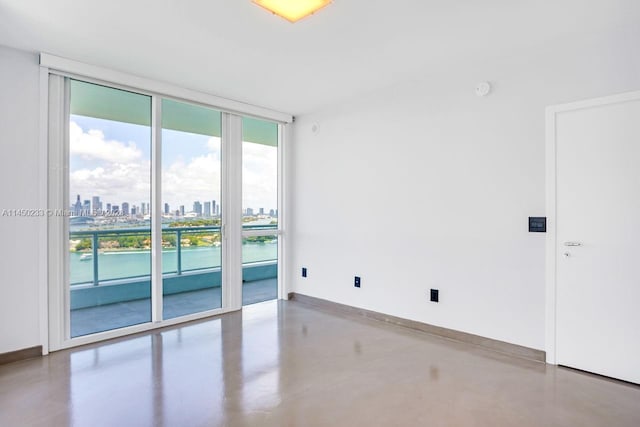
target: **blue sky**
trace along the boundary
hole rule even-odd
[[[70,198],[74,201],[78,193],[83,201],[93,196],[100,196],[103,206],[107,203],[119,205],[127,201],[131,206],[149,202],[150,184],[151,136],[149,127],[81,116],[72,115],[70,125]],[[163,175],[163,202],[170,203],[171,211],[184,204],[186,212],[192,210],[194,201],[220,201],[220,138],[163,129],[162,163]],[[276,184],[277,180],[277,149],[273,147],[244,142],[243,147],[243,207],[263,208],[267,211],[277,208]]]

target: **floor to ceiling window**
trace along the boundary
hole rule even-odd
[[[242,251],[243,273],[243,305],[251,304],[277,298],[278,235],[273,232],[278,230],[278,126],[274,123],[243,116],[242,123],[242,213],[243,232]]]
[[[162,242],[163,292],[163,318],[168,319],[222,307],[222,276],[221,193],[221,112],[212,109],[171,100],[162,99]]]
[[[274,299],[278,297],[279,196],[279,150],[281,124],[221,111],[200,103],[59,75],[49,74],[49,133],[50,155],[49,205],[61,212],[50,216],[50,336],[52,349],[62,348],[182,321],[238,309],[243,305]]]
[[[70,336],[74,337],[151,321],[151,287],[149,278],[151,269],[151,218],[150,214],[151,178],[151,97],[117,89],[75,80],[70,80],[70,112],[68,134],[69,166],[67,200],[70,213],[68,234],[70,297]]]

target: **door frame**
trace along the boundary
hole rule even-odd
[[[546,181],[546,209],[547,223],[546,244],[545,329],[545,340],[546,362],[550,364],[557,364],[557,335],[556,331],[557,313],[557,252],[558,248],[556,223],[557,211],[557,116],[562,113],[586,109],[601,106],[640,100],[640,91],[635,91],[607,96],[546,107],[546,143],[545,147]]]
[[[65,222],[51,215],[39,226],[46,231],[42,237],[40,255],[45,261],[40,272],[42,279],[39,291],[41,343],[44,355],[50,352],[187,322],[242,309],[241,291],[242,279],[241,238],[242,234],[241,213],[241,116],[248,116],[277,123],[279,130],[278,164],[279,180],[278,208],[283,217],[272,234],[285,235],[284,211],[287,205],[284,180],[286,154],[284,150],[293,120],[292,115],[116,71],[42,53],[40,57],[40,143],[46,154],[39,159],[44,171],[39,191],[43,205],[49,210],[65,210],[64,197],[65,179],[64,164],[67,154],[65,150],[67,138],[65,122],[68,117],[68,109],[63,78],[68,77],[142,94],[152,97],[152,141],[156,173],[152,178],[152,202],[156,213],[161,211],[159,172],[161,135],[159,124],[161,98],[173,99],[215,109],[221,112],[223,131],[227,149],[223,151],[222,193],[224,199],[222,233],[226,242],[223,246],[223,257],[230,259],[223,269],[223,299],[221,308],[191,314],[172,319],[162,320],[162,308],[159,304],[161,293],[158,283],[162,276],[161,259],[152,263],[152,296],[156,297],[150,322],[73,338],[67,335],[69,329],[67,312],[69,307],[64,251],[60,251],[66,238]],[[278,292],[280,298],[286,298],[287,292],[285,277],[281,272],[286,270],[285,257],[278,257]],[[279,238],[278,248],[285,254],[284,239]],[[49,75],[61,77],[56,84],[50,84]],[[161,234],[161,228],[152,225],[152,233]],[[155,239],[156,254],[161,247],[159,239]]]

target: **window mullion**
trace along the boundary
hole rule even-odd
[[[287,228],[288,219],[287,196],[287,181],[285,176],[287,159],[286,155],[287,151],[286,149],[289,138],[290,126],[283,124],[278,124],[278,190],[278,227],[277,231],[278,239],[278,264],[277,268],[278,286],[278,299],[288,299],[288,280],[286,267],[288,260],[287,248],[286,241],[287,237],[284,232]]]
[[[163,321],[163,293],[162,270],[162,192],[161,184],[162,182],[161,176],[162,156],[162,125],[161,121],[162,113],[162,107],[161,98],[157,96],[152,96],[152,119],[151,128],[152,134],[151,165],[151,264],[152,271],[151,278],[151,286],[152,322],[156,323]]]
[[[234,310],[242,308],[242,226],[241,220],[242,204],[242,120],[240,116],[228,113],[223,113],[222,130],[222,178],[223,182],[222,191],[222,199],[223,249],[222,266],[223,278],[222,287],[223,297],[223,308]]]

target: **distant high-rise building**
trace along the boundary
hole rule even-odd
[[[146,203],[146,214],[150,215],[151,213],[150,203]]]
[[[78,193],[77,198],[75,203],[73,206],[73,212],[75,216],[79,216],[81,215],[82,207],[82,203],[80,199],[80,195]]]
[[[213,200],[211,204],[211,211],[214,216],[217,216],[218,214],[219,205],[218,207],[215,200]]]
[[[274,209],[271,209],[269,212],[269,216],[273,217],[275,216],[275,212]]]
[[[204,208],[203,215],[207,217],[210,217],[211,215],[211,202],[204,202]]]
[[[254,212],[252,208],[247,208],[246,211],[246,216],[253,216],[254,214]]]
[[[179,210],[179,212],[180,216],[184,216],[185,214],[185,209],[184,205],[180,205]]]
[[[116,214],[120,213],[120,209],[119,205],[112,205],[112,212]]]
[[[92,199],[92,208],[95,213],[100,212],[102,209],[102,203],[99,196],[93,196]]]
[[[202,205],[199,201],[195,201],[193,204],[193,212],[197,214],[198,216],[202,216]]]
[[[125,202],[123,202],[122,205],[122,212],[124,216],[128,216],[130,212],[129,209],[129,203]]]
[[[112,205],[109,203],[107,203],[106,206],[106,211],[110,213],[112,209]]]
[[[84,200],[82,207],[82,215],[87,216],[91,214],[91,201],[89,200]]]
[[[138,212],[138,210],[137,206],[132,206],[131,209],[131,216],[136,216]]]
[[[164,206],[164,211],[165,215],[168,215],[170,211],[170,208],[168,203],[165,203]]]
[[[259,208],[259,215],[264,215],[264,208]]]

